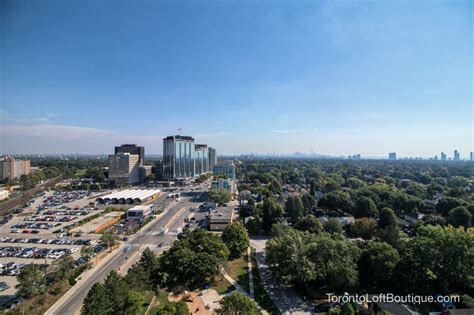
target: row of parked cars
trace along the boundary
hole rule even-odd
[[[93,240],[79,239],[50,239],[28,238],[20,238],[4,237],[0,239],[0,243],[26,243],[43,244],[66,245],[81,245],[92,246],[97,244],[97,241]]]
[[[19,275],[22,268],[28,264],[22,263],[9,262],[4,264],[2,263],[0,263],[0,274],[3,276],[17,276]]]
[[[32,258],[39,259],[43,258],[58,259],[65,255],[75,253],[78,249],[77,247],[71,248],[55,248],[53,249],[49,248],[27,247],[27,248],[8,246],[0,247],[0,257],[7,257],[28,258]]]
[[[9,222],[13,217],[13,215],[11,214],[4,216],[0,218],[0,226],[5,224]]]
[[[24,217],[24,221],[32,221],[36,222],[40,221],[47,222],[69,222],[77,218],[77,216],[69,215],[64,216],[52,215],[35,215],[31,216]]]
[[[62,210],[48,210],[43,212],[43,215],[65,216],[71,216],[69,215],[76,216],[83,216],[89,214],[94,210],[98,210],[98,208],[82,208],[82,209]]]
[[[79,191],[55,191],[52,195],[47,197],[36,209],[36,211],[41,211],[52,207],[61,206],[65,203],[68,203],[72,201],[81,199],[90,195],[91,193],[88,191],[77,190]]]
[[[51,229],[56,226],[60,226],[62,224],[60,223],[53,224],[51,223],[47,223],[29,222],[23,222],[15,224],[11,227],[12,230],[27,229],[40,229],[47,230]],[[14,232],[12,231],[12,233],[16,233]],[[24,232],[22,233],[26,233],[28,232]]]

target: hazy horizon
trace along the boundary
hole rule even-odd
[[[397,152],[399,157],[410,156],[432,157],[444,151],[450,158],[456,148],[465,159],[474,150],[472,2],[368,2],[324,1],[268,2],[122,1],[99,2],[88,0],[74,2],[7,0],[0,3],[1,66],[0,87],[0,153],[33,154],[111,154],[115,145],[134,143],[145,146],[147,154],[161,154],[163,137],[175,134],[192,135],[197,141],[216,148],[220,154],[301,152],[342,156],[357,154],[368,157],[386,157],[389,152]]]

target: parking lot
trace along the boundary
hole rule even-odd
[[[0,235],[7,235],[7,233],[32,234],[50,234],[68,227],[73,227],[78,225],[81,220],[101,212],[99,208],[94,206],[93,199],[94,195],[86,191],[49,191],[32,200],[30,205],[23,208],[22,212],[9,218],[9,220],[5,220],[3,225],[0,225]]]
[[[17,277],[23,267],[29,264],[42,265],[50,265],[62,257],[69,255],[79,264],[84,260],[81,256],[81,247],[90,245],[97,252],[104,250],[103,246],[97,245],[98,235],[69,234],[67,237],[65,227],[71,228],[78,226],[83,219],[99,214],[104,210],[94,206],[94,194],[87,191],[47,191],[36,196],[25,206],[15,210],[13,214],[0,218],[0,304],[9,296],[14,296],[16,292]]]

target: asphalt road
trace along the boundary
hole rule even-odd
[[[83,301],[92,285],[97,282],[103,281],[111,270],[118,270],[122,264],[126,263],[129,256],[133,254],[133,251],[140,250],[140,248],[149,247],[159,253],[161,253],[166,245],[170,244],[174,241],[184,225],[184,219],[191,213],[190,208],[198,206],[196,202],[191,202],[191,196],[181,197],[179,203],[171,199],[166,200],[167,208],[156,221],[150,223],[140,232],[129,239],[122,248],[114,252],[108,261],[102,265],[98,266],[94,273],[87,279],[83,281],[79,287],[75,289],[74,293],[52,307],[46,314],[74,314],[79,311],[82,306]],[[163,202],[163,197],[156,201],[160,206]],[[162,232],[167,230],[167,234]],[[158,247],[159,243],[163,245]],[[197,191],[195,194],[201,193]]]

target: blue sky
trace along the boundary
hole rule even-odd
[[[473,148],[473,4],[469,1],[117,1],[4,0],[0,4],[0,52],[2,72],[0,90],[1,130],[0,153],[111,153],[115,144],[135,142],[145,145],[148,153],[161,153],[163,137],[183,129],[182,133],[195,136],[196,140],[217,147],[219,152],[228,154],[252,152],[314,152],[324,154],[342,155],[359,153],[366,156],[385,156],[393,150],[402,155],[430,156],[459,149],[465,157]]]

